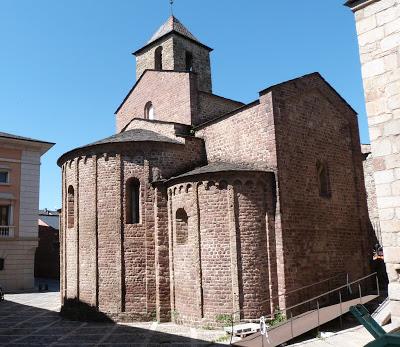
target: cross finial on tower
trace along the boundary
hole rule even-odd
[[[173,8],[174,0],[170,0],[170,4],[171,16],[173,16]]]

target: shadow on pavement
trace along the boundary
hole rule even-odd
[[[150,330],[154,322],[136,323],[141,327],[135,327],[107,322],[103,323],[72,321],[61,317],[58,312],[5,300],[0,303],[0,345],[13,347],[20,346],[115,346],[119,347],[138,346],[224,346],[217,343],[194,339],[190,335],[191,329],[187,327],[178,327],[181,336],[163,332],[169,326],[161,324],[157,327],[158,331]]]

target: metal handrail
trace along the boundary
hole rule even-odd
[[[274,326],[273,328],[277,327],[290,322],[291,326],[292,335],[293,337],[293,321],[299,318],[310,314],[318,310],[318,327],[319,325],[319,303],[317,300],[317,309],[311,310],[297,316],[293,317],[292,309],[294,308],[313,301],[318,299],[326,295],[339,291],[340,309],[342,316],[342,300],[341,291],[343,288],[347,288],[352,285],[360,282],[375,275],[376,279],[377,291],[379,297],[379,281],[376,272],[370,274],[353,281],[329,291],[297,304],[290,307],[273,312],[270,314],[266,315],[266,317],[271,316],[271,318],[277,313],[288,311],[291,313],[291,317],[285,321]],[[279,295],[275,298],[292,293],[293,292],[325,282],[330,279],[338,277],[338,275],[327,279],[295,290],[284,294]],[[241,310],[231,313],[231,345],[232,343],[233,334],[234,318],[234,314],[242,312],[242,308]],[[361,292],[361,286],[359,285],[360,302],[362,301]],[[272,300],[273,298],[264,301],[264,303]]]
[[[370,274],[359,279],[348,283],[342,286],[338,287],[334,289],[312,298],[304,301],[300,303],[289,307],[278,311],[278,312],[287,311],[304,304],[315,300],[319,298],[332,293],[337,292],[337,291],[350,286],[356,283],[358,283],[364,280],[373,276],[375,276],[378,274],[375,272],[371,274]]]
[[[290,311],[292,317],[270,328],[275,328],[290,322],[291,326],[291,330],[293,330],[293,321],[313,313],[317,311],[318,313],[318,328],[319,326],[319,308],[320,310],[318,299],[326,295],[339,291],[340,308],[341,314],[343,314],[342,309],[342,303],[341,290],[348,287],[353,284],[358,283],[375,275],[376,279],[377,291],[379,296],[379,283],[376,271],[368,275],[351,282],[320,295],[313,298],[292,306],[278,311],[279,312]],[[317,299],[317,308],[303,313],[293,317],[292,310],[294,308],[309,302],[313,301]],[[360,303],[362,303],[361,287],[359,283],[359,289]],[[293,338],[293,333],[292,336]]]
[[[298,288],[284,293],[281,293],[277,295],[266,300],[260,302],[259,304],[264,304],[271,301],[279,298],[283,296],[287,296],[296,292],[315,286],[322,283],[327,282],[332,279],[336,278],[340,276],[345,275],[345,273],[341,273],[336,275],[325,279],[318,282],[313,283],[309,285]],[[241,309],[231,313],[231,317],[232,316],[243,311],[243,309]]]
[[[370,277],[375,276],[376,278],[376,282],[378,294],[379,296],[379,281],[376,272],[369,275],[363,277],[347,284],[339,287],[333,290],[326,292],[326,293],[288,308],[287,309],[278,311],[279,312],[286,311],[290,311],[291,317],[285,321],[272,327],[272,329],[290,322],[290,326],[291,324],[292,337],[294,337],[293,332],[293,321],[295,320],[313,313],[317,311],[318,315],[318,323],[317,327],[319,328],[320,324],[319,319],[319,303],[317,299],[328,294],[339,291],[340,307],[341,314],[340,319],[343,313],[342,310],[342,305],[341,290],[353,284],[358,283]],[[317,308],[306,312],[297,316],[293,317],[292,308],[296,307],[305,303],[312,301],[313,300],[317,300]],[[361,288],[360,283],[359,286],[360,303],[362,303]]]
[[[332,279],[336,278],[345,274],[346,273],[342,273],[335,276],[333,276],[315,283],[305,286],[304,286],[288,292],[279,294],[278,295],[260,303],[264,303],[270,301],[271,301],[278,298],[282,296],[286,296],[295,292],[309,288],[325,282],[327,282]]]

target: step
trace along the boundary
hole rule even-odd
[[[234,336],[243,337],[256,333],[260,331],[260,325],[255,323],[244,323],[246,324],[241,324],[233,326],[233,333],[232,331],[232,327],[225,327],[224,329],[226,333]]]

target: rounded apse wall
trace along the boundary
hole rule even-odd
[[[170,229],[172,233],[170,243],[170,250],[173,272],[171,276],[173,283],[172,303],[175,319],[179,322],[194,324],[200,322],[215,322],[218,316],[225,315],[240,310],[242,318],[256,318],[269,311],[268,257],[266,221],[267,183],[263,173],[217,173],[201,177],[186,178],[185,182],[172,184],[168,189],[169,201]]]
[[[159,206],[167,206],[167,196],[155,188],[152,183],[166,175],[170,175],[187,165],[192,149],[179,144],[164,144],[147,144],[145,152],[140,144],[119,145],[115,144],[77,151],[68,155],[62,163],[63,184],[62,237],[62,269],[61,290],[63,299],[76,299],[96,308],[115,320],[153,320],[161,309],[157,307],[156,272],[155,218],[165,218],[165,228],[160,231],[167,236],[168,215],[157,216]],[[169,286],[159,291],[163,295],[158,302],[163,302],[163,311],[167,316],[170,311]],[[132,197],[137,195],[137,218],[130,218],[128,211],[133,202]],[[133,194],[129,192],[132,181],[137,192]],[[168,258],[165,262],[168,268]]]

